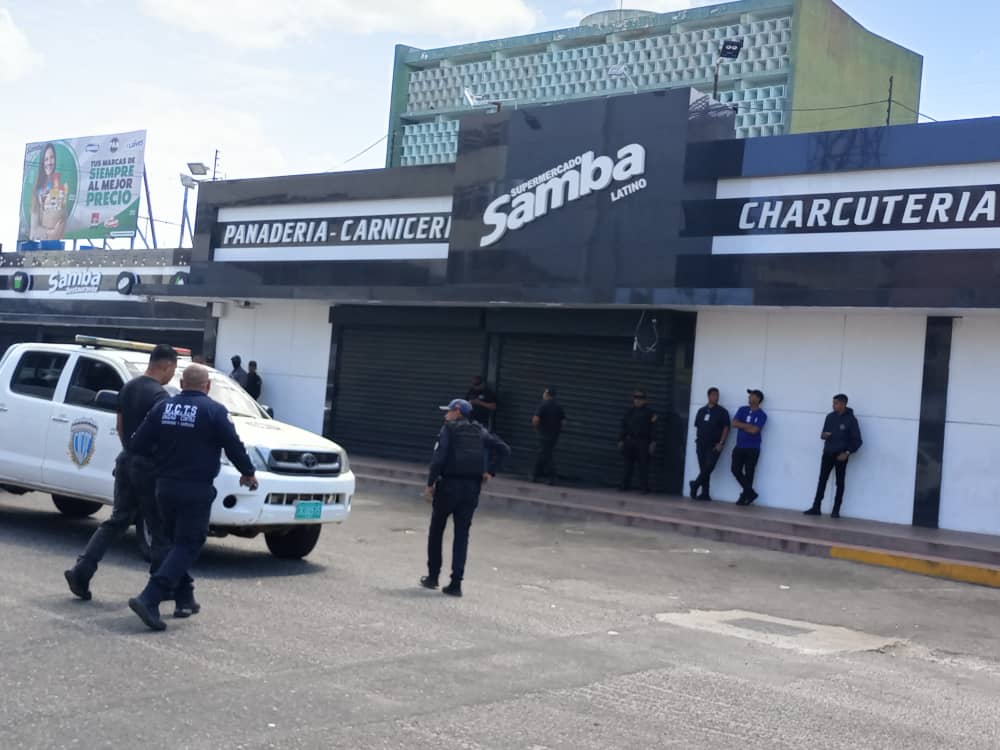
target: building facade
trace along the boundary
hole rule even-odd
[[[612,11],[590,15],[576,28],[429,50],[397,45],[391,94],[386,166],[408,166],[452,162],[456,156],[460,117],[493,102],[512,107],[692,86],[712,92],[718,50],[723,40],[742,39],[745,45],[737,58],[723,61],[719,70],[719,100],[737,110],[736,131],[738,138],[864,127],[917,122],[923,57],[866,30],[830,0],[742,0],[660,15],[638,11]],[[893,77],[893,106],[889,113],[889,77]]]
[[[76,252],[54,251],[3,253],[0,257],[0,354],[13,344],[24,342],[72,343],[77,334],[169,343],[201,352],[206,336],[206,307],[200,303],[183,303],[169,299],[161,301],[150,300],[145,293],[146,286],[169,287],[187,283],[190,260],[190,250],[89,250]]]
[[[267,401],[281,418],[330,435],[355,453],[424,461],[441,416],[436,405],[464,392],[474,374],[483,374],[499,395],[494,427],[514,446],[513,473],[529,473],[535,445],[529,421],[545,385],[558,386],[569,420],[558,454],[561,482],[612,485],[619,480],[618,424],[634,386],[645,386],[663,419],[653,479],[657,492],[677,493],[695,473],[690,420],[709,386],[719,387],[731,411],[745,402],[747,388],[763,389],[769,418],[758,476],[759,505],[804,509],[811,502],[820,460],[822,423],[834,393],[845,391],[861,423],[865,447],[850,462],[845,516],[1000,534],[1000,470],[990,455],[1000,427],[989,406],[1000,348],[1000,118],[752,139],[718,138],[735,114],[704,107],[704,97],[685,89],[473,114],[463,119],[455,164],[205,184],[200,195],[189,285],[147,289],[156,296],[212,306],[217,361],[237,354],[260,361]],[[717,500],[735,501],[739,490],[726,472],[732,437],[712,488]]]

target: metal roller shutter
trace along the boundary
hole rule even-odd
[[[338,375],[332,437],[351,453],[420,462],[429,460],[443,416],[437,407],[452,398],[464,396],[474,375],[482,370],[485,337],[481,331],[453,329],[424,329],[344,327],[338,354]]]
[[[622,459],[617,449],[618,432],[624,412],[631,404],[632,388],[642,385],[659,417],[659,446],[651,467],[651,485],[657,491],[676,491],[677,479],[666,477],[665,440],[674,406],[671,402],[673,367],[672,346],[666,341],[667,355],[662,365],[634,361],[631,356],[632,340],[623,338],[539,337],[510,336],[503,339],[500,357],[496,431],[513,446],[513,456],[506,469],[524,475],[532,473],[538,438],[530,423],[546,385],[557,386],[560,401],[567,414],[567,424],[556,450],[556,464],[560,480],[603,486],[617,485],[621,481]]]

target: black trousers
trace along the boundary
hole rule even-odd
[[[556,469],[554,457],[554,453],[558,438],[558,434],[553,435],[539,434],[539,449],[533,473],[533,478],[536,479],[548,477],[553,480],[556,478]]]
[[[477,508],[482,481],[478,479],[450,478],[439,479],[435,487],[432,508],[432,513],[428,537],[428,574],[430,578],[438,579],[442,566],[442,549],[443,537],[449,516],[453,517],[454,533],[452,553],[452,582],[458,583],[463,580],[468,548],[470,527],[474,513]]]
[[[624,468],[622,487],[630,490],[633,473],[636,465],[638,465],[640,487],[644,492],[649,490],[650,441],[639,438],[626,437],[623,444]]]
[[[694,481],[695,490],[700,487],[703,495],[710,495],[710,477],[715,468],[720,457],[720,451],[715,450],[715,443],[707,442],[696,442],[696,452],[699,468],[699,474]]]
[[[822,502],[831,471],[835,472],[836,489],[833,512],[839,512],[842,504],[845,489],[847,461],[838,461],[835,454],[823,452],[818,484],[813,506],[818,509]]]
[[[735,447],[732,453],[732,463],[731,467],[732,473],[742,488],[741,498],[747,498],[755,494],[753,490],[753,483],[757,464],[759,460],[760,448],[743,448]]]
[[[198,482],[161,479],[156,484],[156,497],[170,541],[170,546],[164,559],[150,579],[142,595],[148,601],[157,603],[171,596],[171,592],[175,592],[176,601],[183,602],[193,598],[193,581],[189,572],[200,553],[208,536],[211,506],[217,492],[211,482]]]
[[[94,574],[110,546],[118,541],[141,514],[152,539],[151,550],[152,562],[150,572],[154,571],[165,555],[167,542],[155,495],[155,484],[154,467],[150,459],[122,451],[116,458],[113,508],[111,516],[98,527],[78,559],[76,567],[79,574],[89,580]]]

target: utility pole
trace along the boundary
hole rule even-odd
[[[893,93],[894,77],[890,75],[889,82],[889,90],[887,111],[886,124],[887,128],[891,125],[892,107]]]
[[[220,150],[216,149],[214,155],[213,168],[212,177],[212,181],[216,181],[217,177],[217,169],[219,158],[219,151]]]

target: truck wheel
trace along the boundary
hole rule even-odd
[[[300,559],[306,557],[315,547],[321,532],[321,524],[311,524],[292,527],[286,531],[266,532],[265,536],[267,547],[274,556],[283,559]]]
[[[58,510],[64,515],[71,518],[84,518],[92,515],[103,507],[102,503],[94,501],[90,501],[59,495],[53,494],[52,499]]]
[[[141,514],[136,518],[135,528],[137,547],[140,555],[146,562],[151,562],[151,546],[152,542],[151,535],[142,515]]]

